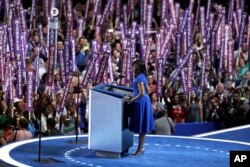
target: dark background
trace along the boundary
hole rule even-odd
[[[230,0],[211,0],[212,3],[218,3],[223,5],[224,6],[228,7],[229,5]],[[176,2],[180,3],[180,4],[182,8],[186,8],[188,6],[189,2],[189,0],[173,0]],[[32,0],[22,0],[24,8],[30,7],[31,5]],[[249,5],[249,0],[244,0],[245,4],[244,9],[249,15],[250,12],[249,6],[248,3]],[[73,1],[73,6],[77,4],[78,3],[85,4],[87,0],[73,0],[72,3]],[[201,2],[201,6],[206,6],[207,2],[207,0],[200,0]],[[125,4],[129,1],[127,0],[122,0],[122,3]],[[36,2],[41,4],[42,0],[36,0],[38,1]],[[109,0],[104,0],[102,1],[106,3],[102,3],[105,4],[107,3],[105,2]],[[196,4],[198,0],[195,0],[196,3],[195,2],[195,6]],[[59,1],[61,0],[57,0]]]

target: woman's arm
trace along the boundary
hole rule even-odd
[[[0,131],[0,146],[5,145],[7,144]]]
[[[130,100],[130,102],[133,102],[143,96],[145,92],[144,86],[143,82],[140,82],[136,85],[138,85],[139,92],[135,97]]]

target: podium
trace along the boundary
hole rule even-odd
[[[88,148],[92,150],[96,150],[96,155],[103,157],[120,158],[121,154],[128,151],[128,150],[133,144],[133,132],[130,132],[128,128],[129,123],[128,110],[125,103],[125,96],[132,96],[132,88],[125,87],[121,86],[117,86],[109,84],[101,84],[94,87],[90,90],[90,95],[89,118],[89,133]]]

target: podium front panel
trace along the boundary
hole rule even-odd
[[[127,119],[124,119],[125,112],[124,109],[124,95],[117,95],[117,91],[113,92],[116,95],[112,96],[112,92],[106,92],[93,89],[90,91],[89,126],[89,149],[101,151],[121,153],[124,151],[129,149],[133,144],[133,133],[128,130],[128,129],[124,127],[124,121]],[[116,89],[119,91],[119,88]]]

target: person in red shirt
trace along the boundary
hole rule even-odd
[[[183,106],[181,104],[179,100],[179,95],[177,94],[175,94],[173,98],[173,103],[170,113],[171,111],[171,116],[175,124],[176,123],[184,123],[185,121],[185,110]]]

